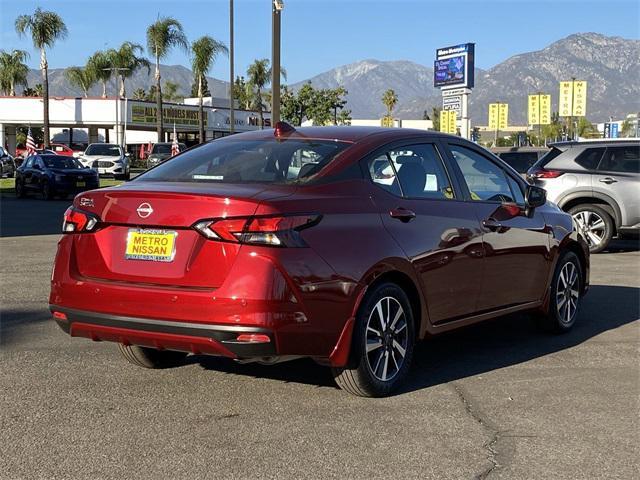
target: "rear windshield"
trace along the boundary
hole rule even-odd
[[[156,144],[154,145],[151,153],[154,154],[170,154],[172,149],[172,144],[168,143],[163,143],[165,144]],[[179,144],[179,150],[182,151],[186,149],[185,145],[183,144]]]
[[[549,151],[538,160],[534,165],[534,167],[539,168],[544,168],[550,161],[554,159],[564,151],[556,147],[552,147]]]
[[[535,152],[506,152],[498,154],[500,158],[507,163],[519,173],[525,173],[538,159],[538,154]]]
[[[91,144],[84,153],[87,155],[92,155],[115,156],[120,156],[120,150],[117,145],[101,144]]]
[[[44,155],[40,158],[42,158],[47,168],[72,169],[83,168],[81,164],[72,157],[64,156]]]
[[[139,176],[136,181],[196,182],[241,183],[269,183],[284,184],[295,183],[316,174],[323,168],[340,152],[347,147],[349,143],[327,140],[312,140],[290,139],[283,141],[271,140],[236,140],[228,138],[224,140],[214,141],[192,149],[181,154]]]

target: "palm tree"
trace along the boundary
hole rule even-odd
[[[387,116],[391,118],[392,112],[398,101],[398,96],[393,89],[388,89],[383,95],[381,100],[387,109]]]
[[[51,48],[58,39],[62,39],[66,37],[68,32],[66,25],[60,16],[53,12],[41,10],[38,6],[32,15],[22,15],[18,16],[15,22],[15,28],[18,34],[22,36],[29,32],[35,48],[40,50],[40,67],[42,71],[43,84],[44,88],[43,103],[44,110],[43,114],[44,138],[45,147],[48,147],[50,142],[49,127],[49,102],[48,79],[48,66],[46,54],[46,47]]]
[[[225,44],[216,40],[209,36],[204,36],[193,42],[191,47],[192,53],[192,69],[197,82],[199,103],[199,139],[200,143],[204,143],[205,139],[203,101],[203,86],[206,81],[206,76],[218,55],[223,54],[228,55],[228,50]]]
[[[117,72],[121,82],[119,96],[126,97],[125,82],[125,78],[129,78],[139,69],[143,67],[147,68],[148,73],[150,73],[150,63],[146,58],[139,56],[144,50],[141,45],[126,41],[117,49],[112,49],[107,52],[112,67],[123,69]]]
[[[65,69],[64,74],[69,83],[79,88],[83,91],[84,97],[88,97],[88,93],[90,89],[97,81],[91,69],[84,67],[79,67],[75,66]]]
[[[25,62],[29,55],[25,50],[14,50],[10,52],[6,52],[0,49],[0,89],[6,94],[10,96],[16,96],[15,87],[18,85],[27,86],[27,80],[28,68]]]
[[[147,94],[147,93],[144,88],[137,88],[133,93],[133,99],[136,100],[146,100]]]
[[[166,57],[172,47],[179,47],[188,51],[188,43],[181,24],[179,21],[171,17],[159,17],[156,22],[149,26],[147,30],[147,48],[148,52],[155,60],[156,97],[157,107],[156,117],[157,119],[157,131],[158,141],[163,141],[163,126],[160,60]]]
[[[107,97],[106,87],[107,89],[107,83],[110,79],[112,75],[111,69],[111,60],[107,51],[99,51],[95,53],[88,59],[86,67],[89,70],[96,80],[102,82],[102,99]]]
[[[262,92],[266,86],[270,83],[272,70],[271,69],[269,59],[263,59],[259,60],[255,60],[253,64],[247,69],[248,87],[251,91],[253,97],[251,100],[252,107],[258,110],[260,124],[260,128],[264,128],[264,118],[263,116],[264,104]],[[281,75],[286,81],[286,71],[281,67]]]

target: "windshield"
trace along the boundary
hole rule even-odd
[[[350,143],[327,140],[309,140],[289,139],[281,142],[275,139],[263,140],[241,140],[228,139],[208,143],[188,151],[139,176],[135,181],[206,182],[235,183],[275,183],[282,184],[293,183],[316,174],[340,152],[347,147]]]
[[[171,154],[172,146],[172,144],[168,143],[164,143],[166,144],[155,144],[152,150],[152,154]],[[180,143],[179,146],[179,151],[184,151],[186,148],[184,144]]]
[[[83,168],[81,164],[76,160],[72,157],[64,156],[45,155],[41,157],[48,168],[67,169],[74,169]]]
[[[85,155],[90,155],[113,156],[121,156],[120,149],[117,145],[105,144],[91,144],[85,152]]]

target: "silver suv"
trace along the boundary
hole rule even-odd
[[[640,142],[636,139],[624,139],[558,143],[551,145],[551,150],[530,168],[527,173],[528,181],[547,190],[547,198],[572,215],[588,242],[592,253],[596,253],[605,249],[613,236],[640,231]]]

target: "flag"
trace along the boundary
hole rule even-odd
[[[31,129],[29,126],[26,142],[26,155],[28,156],[34,154],[36,151],[36,147],[35,142],[33,137],[32,136]]]
[[[179,145],[177,140],[177,136],[176,131],[175,124],[174,122],[173,141],[171,147],[171,156],[175,156],[179,154]]]

